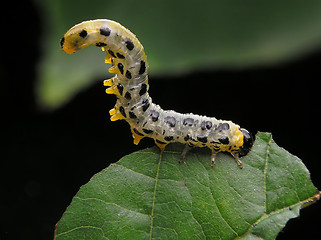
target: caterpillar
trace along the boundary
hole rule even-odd
[[[232,122],[194,114],[184,114],[178,113],[172,110],[164,110],[158,105],[154,103],[148,93],[149,88],[148,79],[148,62],[142,45],[133,33],[115,21],[103,19],[96,19],[98,20],[85,21],[72,27],[64,36],[60,42],[61,47],[66,53],[71,54],[90,45],[94,45],[101,48],[106,54],[105,63],[113,65],[109,69],[109,73],[115,73],[115,76],[110,79],[104,81],[104,86],[109,86],[106,90],[106,94],[115,94],[117,98],[116,104],[109,112],[111,116],[111,121],[122,120],[126,120],[130,126],[131,132],[134,140],[134,144],[138,144],[142,138],[147,137],[154,139],[156,145],[163,151],[168,144],[174,142],[185,143],[185,147],[181,155],[180,160],[184,159],[187,153],[191,148],[198,147],[208,147],[211,151],[211,166],[214,166],[217,153],[222,152],[229,152],[234,158],[239,168],[243,167],[240,157],[246,155],[250,150],[253,143],[252,135],[247,130]]]

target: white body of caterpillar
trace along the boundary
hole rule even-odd
[[[163,151],[167,144],[174,142],[179,142],[187,145],[182,154],[183,159],[187,151],[192,147],[209,147],[212,151],[211,161],[213,167],[216,154],[222,151],[231,153],[234,157],[238,165],[242,167],[239,157],[245,155],[250,149],[252,145],[252,138],[249,132],[230,121],[218,120],[212,117],[201,116],[193,114],[183,114],[170,110],[164,110],[159,106],[153,103],[151,98],[148,93],[148,77],[147,73],[148,67],[147,59],[143,47],[134,34],[118,23],[110,20],[98,19],[99,20],[86,21],[74,26],[65,34],[60,43],[63,50],[69,54],[77,51],[90,45],[94,45],[101,48],[107,53],[105,61],[113,66],[108,71],[116,74],[113,78],[104,81],[104,85],[110,87],[105,91],[109,94],[113,94],[117,95],[117,101],[114,108],[110,110],[111,120],[114,121],[124,119],[129,123],[135,144],[138,144],[142,138],[147,137],[153,138],[158,147]]]

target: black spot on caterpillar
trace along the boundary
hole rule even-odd
[[[80,37],[85,38],[87,35],[87,31],[86,30],[82,30],[79,34]]]
[[[71,54],[90,45],[95,45],[102,48],[107,54],[105,60],[106,63],[113,64],[109,71],[116,74],[114,78],[104,81],[104,86],[109,86],[105,92],[109,94],[114,94],[118,97],[114,108],[109,111],[112,121],[120,120],[124,119],[129,123],[135,144],[138,144],[142,138],[147,137],[153,138],[157,146],[162,150],[171,142],[179,142],[187,145],[182,154],[183,159],[191,147],[207,147],[212,150],[211,161],[211,165],[214,165],[215,157],[218,152],[230,152],[235,159],[237,164],[242,167],[239,157],[245,155],[250,151],[253,141],[251,134],[246,130],[241,128],[236,124],[230,121],[220,120],[213,117],[200,116],[195,114],[182,114],[171,110],[169,111],[164,110],[159,106],[153,103],[148,93],[148,62],[143,47],[134,34],[118,23],[110,20],[94,20],[92,21],[86,21],[72,27],[64,36],[60,42],[61,47],[66,53]]]
[[[101,27],[99,30],[101,35],[105,36],[109,36],[111,32],[111,30],[107,27]]]

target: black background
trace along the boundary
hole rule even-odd
[[[1,172],[0,239],[52,239],[55,224],[60,218],[81,185],[86,184],[93,175],[125,155],[137,150],[154,145],[153,141],[144,139],[139,146],[134,146],[127,122],[122,121],[110,122],[108,112],[113,106],[115,100],[114,96],[106,95],[101,84],[96,84],[78,95],[69,103],[57,111],[51,112],[38,111],[34,95],[34,88],[37,76],[37,63],[41,59],[40,42],[42,31],[41,20],[37,11],[32,4],[24,1],[2,27],[3,34],[1,41],[1,119]],[[150,80],[150,94],[155,102],[164,108],[186,113],[191,112],[223,119],[230,119],[254,133],[258,131],[266,131],[271,132],[276,143],[301,158],[311,174],[312,180],[316,187],[321,188],[320,167],[320,97],[319,88],[321,73],[321,47],[318,51],[312,52],[282,64],[247,69],[194,72],[188,75],[158,79],[152,76]],[[319,234],[321,204],[317,203],[301,211],[301,217],[290,220],[277,239],[292,239],[311,238]]]

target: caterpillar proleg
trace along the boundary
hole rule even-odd
[[[211,167],[215,162],[215,157],[218,152],[229,152],[235,159],[237,164],[242,168],[242,163],[239,158],[247,154],[251,148],[253,140],[251,135],[247,130],[232,122],[194,114],[183,114],[170,110],[163,110],[160,106],[153,103],[151,98],[148,93],[148,62],[142,45],[133,33],[118,23],[110,20],[99,19],[97,20],[83,22],[74,26],[65,34],[60,43],[62,48],[66,53],[71,54],[90,45],[94,45],[101,48],[107,53],[105,62],[112,65],[108,72],[115,73],[114,77],[104,81],[104,85],[109,87],[106,91],[107,94],[114,94],[118,97],[114,108],[109,111],[112,121],[120,120],[124,119],[128,122],[134,139],[134,143],[138,144],[142,138],[146,137],[153,138],[157,146],[163,151],[168,143],[177,142],[187,144],[180,158],[184,158],[189,149],[195,147],[207,147],[211,149]]]

